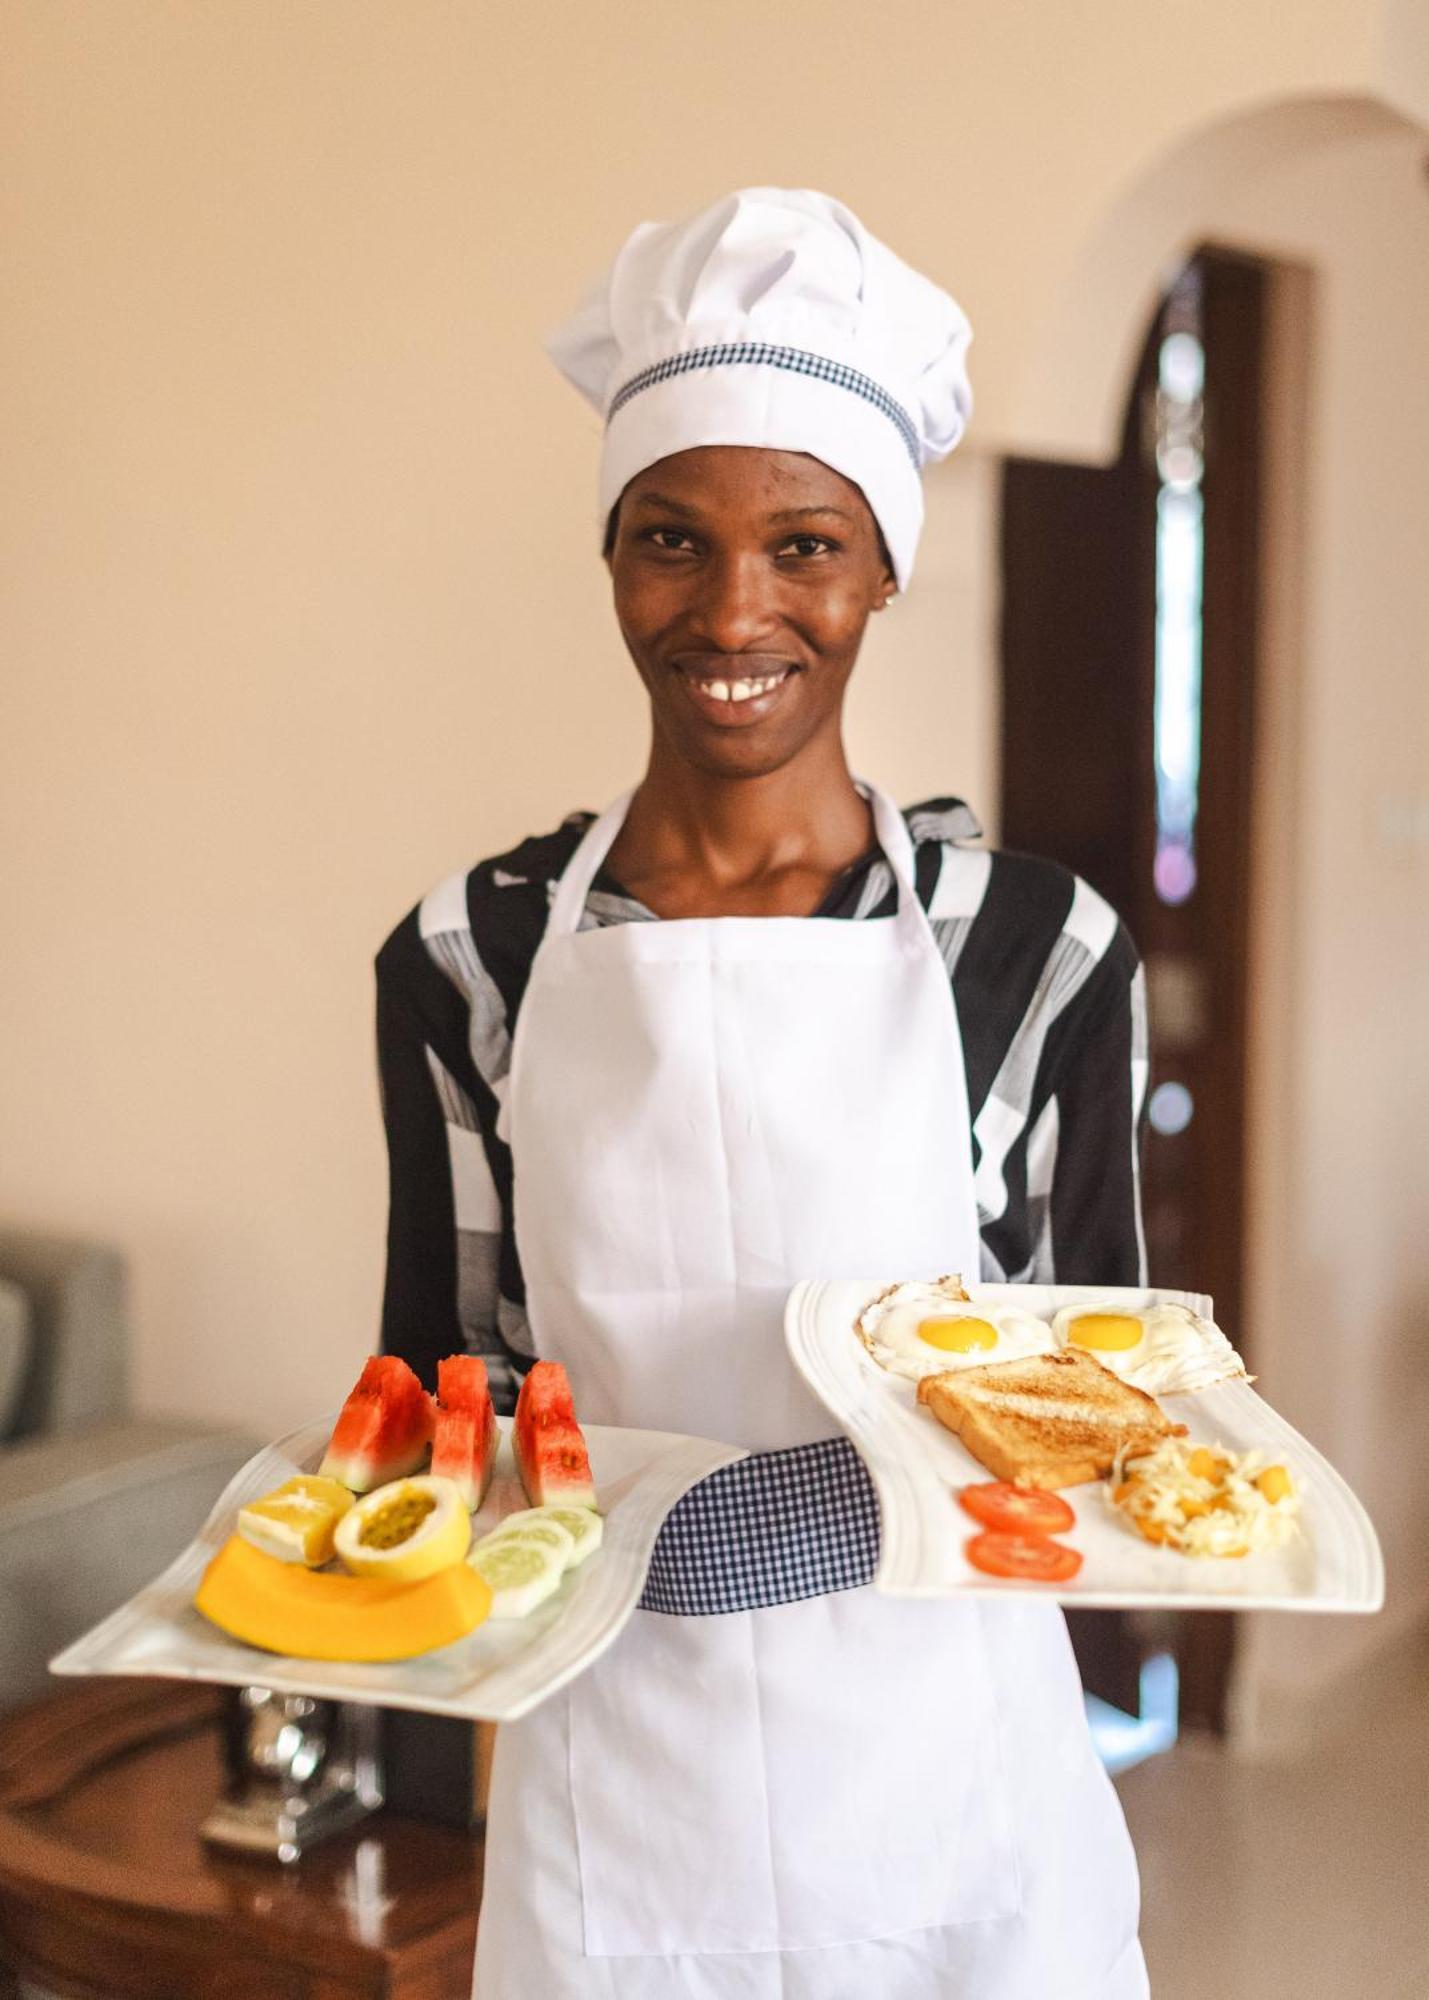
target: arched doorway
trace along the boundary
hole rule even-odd
[[[1242,1308],[1245,1237],[1247,1014],[1258,605],[1262,412],[1268,266],[1244,255],[1204,246],[1179,269],[1146,328],[1124,409],[1120,450],[1113,466],[1094,469],[1013,458],[1005,462],[1002,501],[1002,826],[1005,845],[1056,857],[1092,883],[1122,914],[1143,953],[1152,1033],[1143,1187],[1151,1282],[1214,1294],[1218,1321],[1255,1364]],[[1170,1649],[1178,1662],[1185,1719],[1221,1728],[1233,1649],[1233,1621],[1219,1613],[1152,1621],[1105,1613],[1075,1615],[1071,1626],[1089,1688],[1120,1708],[1137,1709],[1141,1662],[1149,1651]],[[1102,1274],[1076,1265],[1076,1245],[1057,1245],[1059,1276],[1094,1284]]]
[[[1247,1099],[1252,1238],[1245,1273],[1251,1353],[1261,1356],[1264,1389],[1352,1479],[1376,1513],[1395,1575],[1395,1504],[1388,1470],[1405,1462],[1414,1422],[1402,1388],[1421,1258],[1413,1227],[1386,1230],[1406,1182],[1378,1164],[1407,1157],[1401,1138],[1422,1103],[1422,1062],[1407,1070],[1391,1037],[1359,1042],[1354,998],[1335,979],[1338,966],[1376,957],[1383,982],[1402,990],[1416,959],[1415,939],[1388,905],[1389,869],[1408,867],[1407,846],[1380,800],[1406,798],[1418,683],[1396,669],[1411,633],[1423,627],[1410,523],[1418,517],[1414,353],[1422,289],[1416,232],[1423,197],[1424,125],[1365,95],[1287,101],[1197,133],[1131,185],[1092,236],[1068,256],[1006,444],[1017,453],[1088,470],[1117,461],[1131,387],[1164,293],[1200,245],[1248,257],[1271,277]],[[1359,1663],[1384,1645],[1383,1628],[1315,1630],[1263,1613],[1239,1621],[1241,1642],[1228,1725],[1246,1746],[1289,1739],[1311,1713],[1330,1713],[1337,1664]],[[1412,1536],[1398,1550],[1397,1572],[1415,1586],[1421,1573]],[[1313,1711],[1303,1692],[1324,1685],[1324,1711]]]

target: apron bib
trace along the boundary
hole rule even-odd
[[[589,886],[624,818],[628,797],[593,823],[560,883],[518,1018],[503,1122],[513,1150],[516,1230],[535,1351],[565,1363],[584,1420],[705,1435],[767,1453],[828,1441],[832,1425],[787,1358],[781,1325],[785,1295],[799,1277],[978,1275],[979,1251],[963,1054],[949,978],[913,886],[912,840],[897,809],[872,791],[875,829],[899,887],[892,920],[696,918],[578,931]],[[625,1994],[847,1995],[856,1957],[873,1941],[916,1933],[946,1974],[950,1928],[1016,1922],[1023,1899],[997,1653],[981,1606],[898,1601],[861,1588],[712,1617],[639,1612],[604,1659],[525,1721],[499,1732],[477,1969],[480,2000]],[[1086,1730],[1061,1618],[1029,1605],[1013,1671],[1074,1698],[1082,1749]],[[890,1981],[880,1995],[955,1990]]]

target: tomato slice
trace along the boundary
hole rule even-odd
[[[1062,1582],[1074,1577],[1081,1568],[1083,1559],[1081,1553],[1040,1534],[1014,1534],[986,1531],[971,1538],[966,1545],[967,1559],[978,1569],[990,1575],[1032,1582]]]
[[[985,1527],[1014,1534],[1030,1533],[1053,1535],[1068,1531],[1075,1526],[1075,1514],[1070,1504],[1057,1493],[998,1481],[964,1487],[958,1494],[959,1503]]]

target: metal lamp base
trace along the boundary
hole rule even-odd
[[[233,1691],[225,1719],[226,1789],[200,1828],[205,1841],[291,1865],[315,1844],[353,1827],[384,1803],[378,1741],[378,1711],[371,1707],[282,1694],[254,1685]]]

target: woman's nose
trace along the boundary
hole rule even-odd
[[[730,652],[743,651],[777,624],[777,578],[772,576],[763,557],[734,555],[713,558],[703,569],[690,621],[696,635],[705,640],[715,651]]]

